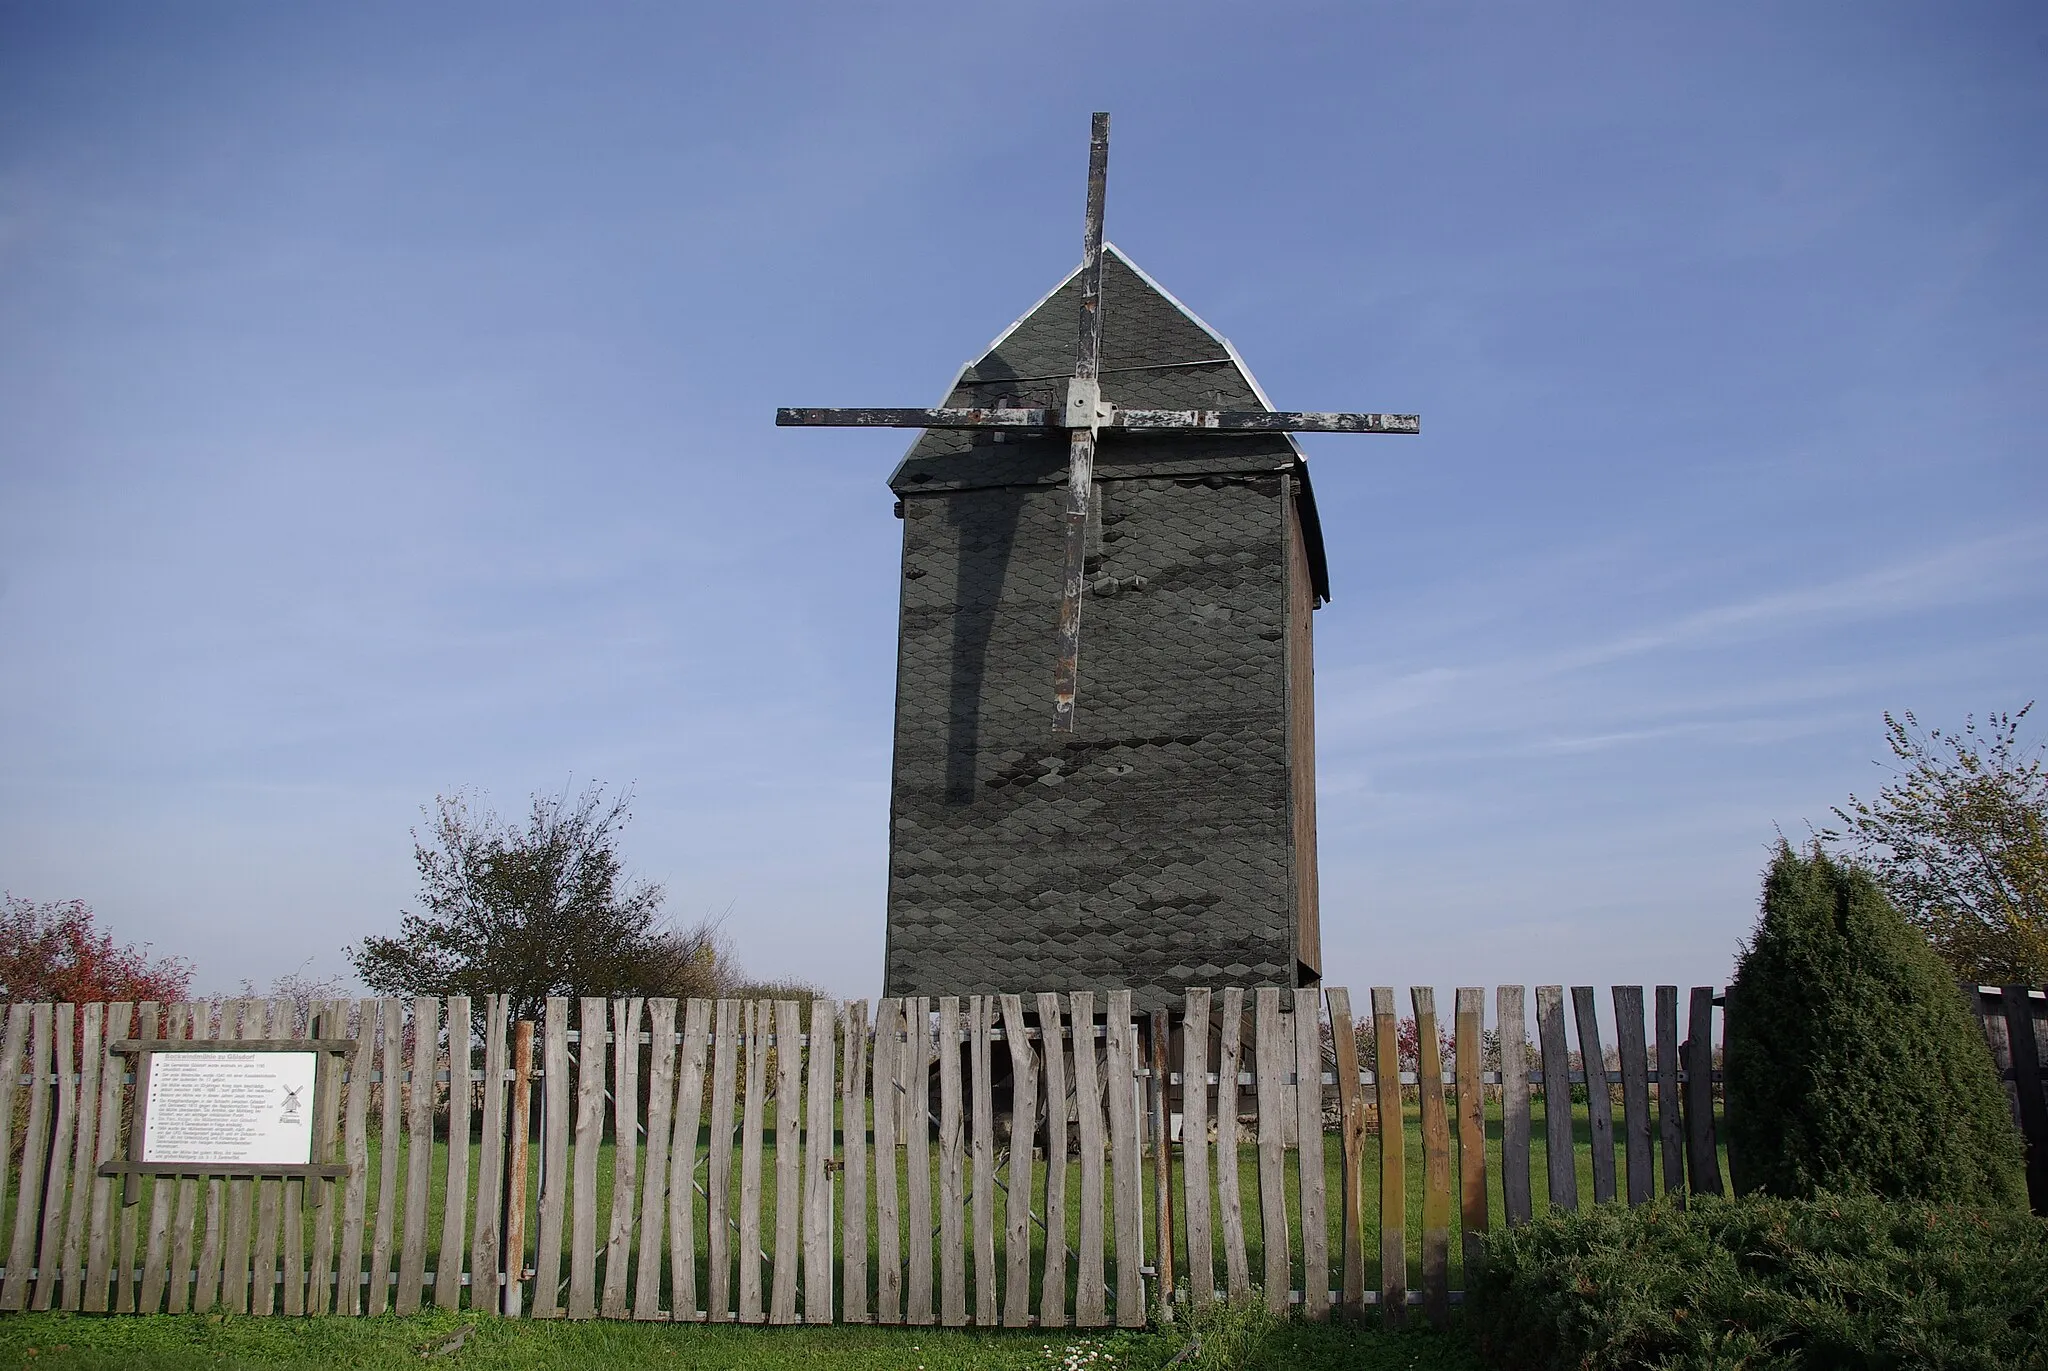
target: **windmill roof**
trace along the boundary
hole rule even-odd
[[[1103,397],[1121,408],[1271,410],[1263,391],[1230,342],[1111,245],[1104,244],[1102,384]],[[1105,431],[1097,444],[1097,479],[1182,478],[1287,470],[1299,481],[1302,529],[1316,597],[1329,599],[1326,556],[1304,455],[1290,434],[1140,434]],[[941,406],[986,406],[1001,402],[1028,407],[1062,407],[1078,349],[1081,271],[1078,266],[958,373]],[[888,481],[899,494],[1065,482],[1069,446],[1064,435],[926,429],[915,441]]]

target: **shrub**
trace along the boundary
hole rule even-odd
[[[1982,1034],[1944,964],[1862,869],[1835,862],[1818,850],[1804,857],[1783,843],[1765,878],[1761,918],[1730,985],[1725,1059],[1729,1161],[1735,1189],[1787,1197],[1868,1192],[1887,1197],[2025,1206],[2026,1200],[2021,1144]]]
[[[1668,1199],[1633,1210],[1608,1205],[1581,1212],[1555,1211],[1534,1222],[1485,1236],[1486,1264],[1474,1274],[1466,1300],[1467,1327],[1492,1364],[1521,1368],[1803,1368],[2048,1368],[2048,1222],[2009,1208],[1978,1209],[1864,1197],[1744,1198],[1695,1197],[1689,1210]]]

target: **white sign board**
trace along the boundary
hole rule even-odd
[[[304,1166],[310,1161],[314,1087],[318,1057],[316,1052],[165,1052],[152,1054],[147,1095],[142,1161]]]

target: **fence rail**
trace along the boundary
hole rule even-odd
[[[1361,1020],[1344,990],[1190,990],[1180,1014],[1133,1016],[1129,992],[893,999],[859,1002],[550,999],[538,1024],[510,1023],[505,997],[410,1000],[12,1006],[0,1052],[13,1107],[0,1111],[0,1154],[10,1165],[0,1309],[340,1315],[468,1306],[540,1318],[1096,1327],[1143,1324],[1162,1287],[1195,1302],[1261,1289],[1273,1308],[1442,1318],[1488,1224],[1523,1222],[1544,1207],[1720,1189],[1714,990],[1695,987],[1682,1007],[1677,987],[1612,987],[1616,1042],[1603,1043],[1595,988],[1537,986],[1532,1040],[1521,986],[1504,987],[1459,989],[1446,1027],[1430,989],[1375,988]],[[314,1103],[314,1161],[338,1176],[120,1175],[133,1120],[132,1041],[323,1041],[339,1054]],[[1413,1017],[1413,1061],[1400,1062],[1402,1018]]]

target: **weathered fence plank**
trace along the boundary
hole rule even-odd
[[[72,1147],[77,1124],[77,1102],[80,1084],[74,1068],[76,1006],[66,1003],[57,1005],[54,1031],[55,1053],[55,1115],[44,1194],[43,1217],[35,1262],[37,1273],[31,1304],[35,1311],[51,1310],[59,1287],[63,1283],[62,1252],[66,1206],[70,1186]]]
[[[258,1281],[275,1281],[279,1288],[279,1302],[283,1315],[296,1317],[304,1315],[304,1178],[286,1178],[273,1190],[280,1191],[283,1230],[281,1275],[273,1275],[275,1261],[258,1260]],[[288,999],[273,1001],[272,1012],[273,1033],[280,1038],[303,1038],[312,1034],[314,1006],[309,1002],[306,1022],[302,1026],[297,1019],[298,1006]],[[307,1101],[309,1106],[317,1111],[317,1101]],[[325,1161],[315,1153],[312,1160]]]
[[[510,1097],[507,1113],[506,1202],[502,1241],[503,1255],[502,1312],[508,1317],[519,1317],[525,1305],[524,1286],[529,1181],[529,1134],[531,1122],[534,1022],[523,1018],[513,1024]]]
[[[668,1158],[667,1221],[670,1262],[669,1317],[677,1321],[694,1321],[704,1316],[699,1304],[696,1270],[695,1214],[697,1137],[703,1110],[706,1061],[714,1006],[708,999],[692,998],[684,1006],[684,1022],[675,1078],[673,1120]],[[723,1189],[707,1189],[706,1211],[710,1234],[724,1235],[726,1211],[708,1198],[713,1192],[723,1197]],[[715,1124],[710,1131],[710,1154],[714,1161],[721,1151],[729,1167],[731,1154],[730,1119],[721,1138]],[[727,1065],[725,1098],[730,1111],[731,1071]],[[722,1241],[706,1245],[722,1258],[726,1254]],[[711,1307],[721,1312],[712,1316],[722,1318],[723,1303]],[[644,1247],[642,1260],[651,1259]]]
[[[138,1273],[135,1265],[141,1213],[139,1190],[134,1204],[127,1203],[125,1196],[118,1210],[118,1236],[113,1258],[112,1313],[135,1313]],[[6,1125],[12,1122],[12,1101],[18,1069],[19,1044],[14,1041],[10,1012],[9,1039],[0,1068],[0,1081],[5,1081],[6,1119],[0,1121],[0,1166],[7,1165],[11,1155]],[[145,1041],[157,1040],[162,1026],[162,1006],[155,1002],[141,1002],[136,1008],[136,1038]],[[133,1073],[139,1086],[141,1057],[125,1058],[125,1069]],[[152,1197],[169,1189],[165,1181],[152,1184]],[[136,1184],[138,1179],[124,1182],[128,1185]]]
[[[1284,1189],[1285,1111],[1284,1087],[1293,1058],[1287,1023],[1282,1020],[1280,990],[1275,987],[1261,987],[1255,992],[1255,1066],[1258,1109],[1257,1148],[1265,1293],[1270,1312],[1283,1316],[1287,1313],[1291,1270],[1290,1247]]]
[[[1165,1009],[1154,1009],[1149,1016],[1148,1037],[1149,1068],[1146,1094],[1148,1114],[1145,1129],[1153,1144],[1153,1156],[1156,1257],[1154,1263],[1155,1288],[1161,1293],[1167,1319],[1172,1315],[1171,1302],[1176,1291],[1175,1248],[1172,1196],[1172,1153],[1168,1098],[1170,1019]]]
[[[762,1001],[745,1001],[746,1090],[741,1121],[742,1134],[738,1240],[739,1280],[739,1322],[759,1323],[765,1320],[762,1281],[762,1235],[763,1125],[767,1057],[771,1032],[771,1003]]]
[[[1573,1143],[1569,1053],[1563,1013],[1563,987],[1539,985],[1536,989],[1536,1010],[1542,1061],[1549,1202],[1553,1209],[1576,1210],[1579,1204]]]
[[[642,996],[612,999],[612,1084],[614,1160],[603,1280],[600,1297],[600,1317],[625,1318],[629,1313],[627,1304],[628,1270],[631,1260],[639,1148],[639,1034],[644,1005]]]
[[[1656,1042],[1658,1085],[1659,1124],[1664,1192],[1684,1197],[1685,1185],[1680,1049],[1678,1031],[1677,986],[1657,986],[1656,991]]]
[[[1360,1317],[1365,1307],[1366,1267],[1363,1243],[1365,1225],[1363,1174],[1366,1128],[1365,1107],[1354,1017],[1347,987],[1329,987],[1325,992],[1330,1024],[1338,1103],[1339,1131],[1343,1167],[1340,1209],[1342,1274],[1338,1295],[1340,1308],[1348,1317]]]
[[[437,997],[421,997],[413,999],[411,1060],[406,1111],[406,1175],[400,1259],[394,1311],[402,1317],[417,1312],[424,1301],[428,1232],[428,1210],[432,1177],[434,1104],[437,1087],[440,1003]]]
[[[631,1314],[636,1321],[665,1320],[668,1316],[659,1303],[668,1163],[675,1099],[676,1021],[677,1000],[673,997],[654,997],[647,1000],[650,1035],[650,1050],[644,1179],[641,1186],[638,1232],[638,1257]]]
[[[442,1229],[436,1256],[435,1307],[450,1311],[460,1308],[462,1287],[461,1277],[469,1206],[469,1139],[471,1108],[471,1004],[468,995],[450,996],[446,1003],[447,1056],[449,1079],[446,1112],[447,1140]]]
[[[1504,1214],[1510,1227],[1532,1219],[1531,1130],[1525,987],[1517,985],[1503,985],[1496,992],[1502,1087],[1502,1155],[1501,1174]]]
[[[1004,994],[999,1000],[1004,1036],[1011,1060],[1012,1104],[1007,1140],[1007,1176],[1004,1254],[1006,1281],[1002,1310],[1005,1327],[1029,1327],[1031,1320],[1031,1207],[1034,1175],[1033,1150],[1037,1127],[1037,1062],[1027,1034],[1023,1003],[1020,995]]]
[[[1208,1127],[1207,1051],[1210,1019],[1210,991],[1191,987],[1185,993],[1183,1016],[1182,1091],[1182,1172],[1188,1268],[1191,1302],[1198,1309],[1214,1302],[1215,1284],[1213,1237],[1211,1222]]]
[[[222,1228],[225,1200],[224,1182],[218,1178],[209,1178],[206,1184],[205,1230],[201,1237],[191,1307],[194,1312],[206,1312],[218,1303],[222,1277]],[[226,1006],[221,1006],[218,1018],[212,1001],[196,1005],[193,1036],[201,1040],[227,1036],[231,1026]],[[187,1248],[181,1248],[174,1255],[174,1260],[183,1265]],[[175,1304],[174,1297],[172,1312],[182,1312]],[[195,1182],[194,1208],[197,1203]]]
[[[2031,987],[2010,984],[1999,989],[2015,1097],[2022,1134],[2026,1140],[2025,1165],[2031,1207],[2036,1214],[2048,1213],[2048,1093],[2044,1093],[2041,1041],[2035,1020]],[[1984,1014],[1987,1008],[1979,995],[1979,1014]]]
[[[96,1111],[97,1127],[88,1162],[90,1179],[85,1281],[81,1305],[86,1312],[104,1313],[108,1311],[113,1236],[112,1179],[99,1174],[100,1164],[112,1160],[118,1148],[121,1119],[122,1080],[127,1059],[109,1051],[114,1043],[127,1036],[134,1005],[120,1002],[106,1006],[105,1033],[98,1062],[99,1086]]]
[[[1614,986],[1611,990],[1617,1029],[1617,1046],[1623,1097],[1623,1124],[1628,1204],[1633,1207],[1649,1201],[1655,1193],[1650,1132],[1651,1127],[1648,1090],[1648,1064],[1643,992],[1641,986]]]
[[[1483,1084],[1484,992],[1480,987],[1460,987],[1455,992],[1454,1017],[1455,1086],[1459,1150],[1461,1254],[1465,1279],[1469,1283],[1481,1263],[1482,1236],[1490,1224],[1487,1178],[1485,1092]]]
[[[899,1061],[898,1086],[906,1154],[908,1196],[906,1208],[907,1282],[905,1321],[913,1326],[931,1325],[933,1318],[933,1232],[929,1092],[932,1043],[929,1001],[923,996],[904,1000],[906,1039]]]
[[[142,1284],[136,1300],[137,1313],[157,1313],[163,1306],[170,1274],[169,1263],[172,1240],[172,1204],[175,1193],[182,1188],[184,1181],[166,1176],[157,1178],[153,1187],[151,1211],[145,1243]],[[177,1041],[188,1037],[191,1018],[191,1005],[180,1001],[170,1005],[165,1017],[164,1036],[166,1040]],[[15,1006],[25,1021],[30,1006]],[[185,1267],[177,1269],[182,1285]],[[9,1155],[0,1148],[0,1156]]]
[[[532,1315],[536,1318],[560,1318],[561,1271],[568,1195],[572,1181],[569,1164],[569,1145],[571,1121],[568,1040],[569,998],[548,997],[544,1013],[540,1186]]]
[[[64,1310],[74,1312],[81,1310],[85,1284],[87,1219],[92,1206],[96,1160],[106,1006],[98,1003],[81,1006],[83,1022],[80,1052],[77,1115],[70,1178],[70,1196],[61,1256],[64,1281],[59,1303]]]
[[[997,1277],[995,1268],[994,1149],[991,1025],[994,1003],[990,996],[975,996],[970,998],[969,1017],[970,1062],[969,1089],[973,1277],[974,1323],[985,1328],[994,1324],[997,1318]]]
[[[1323,1320],[1329,1313],[1329,1262],[1325,1173],[1322,1121],[1322,1059],[1320,1035],[1320,995],[1314,988],[1296,988],[1293,998],[1293,1065],[1297,1086],[1297,1175],[1303,1260],[1303,1313],[1312,1320]]]
[[[222,1303],[230,1313],[248,1313],[252,1304],[250,1291],[253,1181],[242,1179],[229,1181],[225,1233],[222,1248]],[[261,1001],[245,1000],[236,1003],[237,1040],[259,1039],[267,1036],[267,1006]],[[224,1023],[222,1037],[228,1036]]]
[[[1148,1318],[1142,1269],[1144,1264],[1141,1164],[1137,1112],[1138,1051],[1129,990],[1112,990],[1107,997],[1107,1076],[1110,1131],[1112,1209],[1117,1256],[1116,1321],[1119,1327],[1142,1327]]]
[[[52,1004],[38,1003],[28,1008],[31,1034],[27,1075],[31,1078],[27,1114],[22,1137],[22,1163],[17,1179],[17,1192],[6,1272],[0,1283],[0,1310],[15,1312],[27,1307],[36,1259],[36,1241],[45,1181],[53,1057]]]
[[[1067,1296],[1066,1194],[1068,1099],[1065,1038],[1061,1005],[1057,993],[1040,993],[1037,997],[1047,1127],[1044,1254],[1040,1278],[1039,1322],[1042,1327],[1062,1327],[1069,1322]]]
[[[1451,1194],[1449,1158],[1450,1136],[1444,1089],[1441,1043],[1432,987],[1411,987],[1411,1002],[1417,1026],[1418,1057],[1417,1066],[1420,1129],[1424,1158],[1422,1205],[1421,1277],[1424,1314],[1433,1326],[1444,1327],[1449,1319],[1449,1271]]]
[[[897,1101],[902,1069],[899,1063],[905,1049],[899,1038],[903,1024],[902,1000],[892,997],[877,1000],[868,1105],[873,1131],[876,1244],[875,1317],[880,1324],[893,1325],[902,1322],[902,1247],[898,1184],[898,1124],[902,1113]]]
[[[797,1320],[797,1284],[800,1256],[800,1236],[803,1216],[800,1125],[802,1115],[801,1074],[803,1047],[801,1008],[795,1001],[781,1001],[774,1003],[777,1068],[775,1140],[775,1233],[769,1315],[770,1324],[794,1324]]]
[[[578,997],[577,1093],[573,1145],[569,1225],[570,1231],[570,1272],[565,1316],[572,1320],[590,1319],[596,1314],[597,1284],[596,1279],[598,1168],[603,1133],[609,1002],[606,997]]]
[[[503,994],[492,994],[486,1000],[481,1092],[480,1146],[477,1173],[477,1190],[470,1234],[470,1308],[494,1312],[502,1307],[500,1243],[505,1189],[503,1165],[505,1159],[506,1039],[509,999]]]
[[[1241,1049],[1243,1037],[1244,1008],[1242,987],[1224,988],[1219,1028],[1216,1183],[1225,1261],[1226,1292],[1231,1299],[1243,1298],[1251,1289],[1238,1161]]]
[[[1383,1325],[1398,1328],[1406,1323],[1407,1293],[1405,1132],[1399,1072],[1398,1027],[1393,987],[1373,987],[1371,991],[1375,1039],[1374,1070],[1380,1146],[1380,1309]]]
[[[836,1036],[839,1012],[836,1002],[820,997],[811,1004],[807,1058],[802,1183],[802,1318],[805,1323],[830,1323],[835,1315],[832,1228],[833,1114]],[[779,1208],[784,1198],[778,1193]]]
[[[1078,1270],[1074,1325],[1081,1327],[1100,1327],[1107,1323],[1105,1246],[1103,1216],[1104,1190],[1104,1125],[1094,1035],[1094,995],[1090,992],[1071,992],[1070,999],[1080,1171],[1079,1191]]]
[[[256,1212],[248,1313],[267,1317],[273,1313],[280,1280],[278,1274],[278,1230],[284,1181],[276,1179],[258,1179],[255,1186]],[[265,1025],[255,1036],[261,1038],[281,1039],[294,1036],[294,1007],[289,1000],[252,1001],[259,1014],[258,1022]]]
[[[842,1272],[841,1320],[863,1324],[872,1321],[868,1275],[868,1116],[866,1112],[868,1061],[867,1001],[855,999],[843,1011],[844,1037],[840,1071],[841,1167],[843,1201],[841,1235]],[[831,1201],[828,1178],[826,1221],[829,1225]],[[886,1157],[893,1181],[894,1160],[893,1152]]]
[[[941,1323],[945,1326],[964,1326],[967,1321],[963,1222],[964,1168],[960,1004],[958,997],[939,998],[938,1058],[941,1097],[939,1129],[939,1215]]]
[[[1693,1193],[1719,1194],[1723,1193],[1713,1112],[1713,988],[1697,986],[1691,990],[1688,1049],[1686,1055],[1685,1111],[1687,1126],[1688,1183]]]
[[[380,1000],[381,1040],[381,1092],[379,1116],[379,1180],[367,1293],[367,1312],[372,1315],[382,1314],[389,1304],[392,1288],[392,1253],[397,1216],[401,1203],[398,1183],[402,1130],[402,1004],[396,997]]]
[[[722,999],[716,1002],[716,1026],[712,1045],[713,1073],[711,1112],[707,1144],[707,1317],[710,1322],[731,1322],[734,1317],[732,1244],[730,1238],[733,1210],[731,1190],[738,1049],[747,1024],[751,1024],[751,1013],[741,1001]]]
[[[1612,1203],[1617,1194],[1611,1088],[1598,1027],[1594,986],[1574,986],[1571,991],[1583,1073],[1588,1099],[1592,1173],[1595,1203]]]
[[[330,1177],[313,1180],[315,1191],[311,1264],[304,1306],[308,1314],[327,1314],[333,1307],[339,1281],[335,1262],[336,1222],[342,1201],[343,1185]],[[344,1063],[336,1056],[324,1056],[320,1059],[325,1068],[314,1121],[313,1160],[324,1165],[334,1163],[336,1146],[341,1141]],[[348,1002],[337,999],[318,1002],[319,1015],[309,1017],[309,1036],[342,1039],[348,1036]]]

